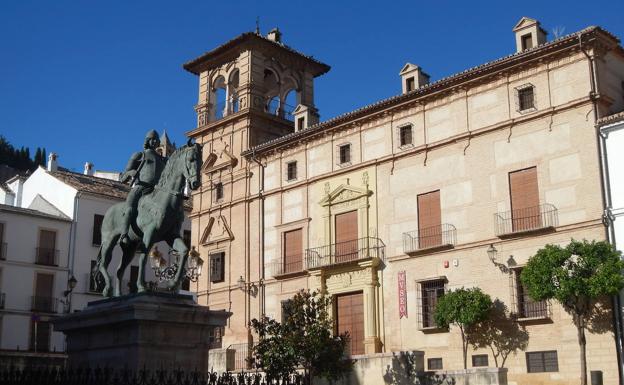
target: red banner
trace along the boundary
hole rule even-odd
[[[399,317],[400,319],[404,317],[407,318],[408,315],[407,310],[407,297],[406,276],[406,272],[401,270],[398,274],[398,286],[399,302],[398,300],[399,306]]]

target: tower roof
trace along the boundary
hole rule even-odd
[[[183,66],[184,69],[196,75],[207,69],[215,67],[232,60],[235,57],[242,51],[255,47],[265,51],[272,52],[283,55],[285,54],[301,61],[302,65],[306,67],[315,77],[319,76],[329,71],[330,66],[317,60],[312,57],[295,50],[280,42],[273,41],[254,32],[246,32],[190,61],[186,62]]]

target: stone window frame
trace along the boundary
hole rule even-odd
[[[224,185],[224,183],[220,180],[213,182],[212,188],[213,192],[212,196],[214,204],[215,203],[219,203],[223,202],[225,194]],[[221,193],[220,195],[221,195],[219,198],[219,188]]]
[[[527,373],[540,373],[555,372],[559,372],[558,358],[558,354],[557,350],[548,350],[544,351],[539,351],[525,352],[526,364],[527,369]],[[539,358],[542,368],[537,367],[537,368],[531,366],[531,356],[541,356]],[[554,366],[547,367],[546,354],[551,354],[554,353],[555,362]]]
[[[550,322],[551,318],[551,306],[548,300],[538,301],[534,301],[537,303],[543,302],[545,307],[544,314],[536,317],[522,317],[520,309],[520,301],[518,297],[520,280],[520,273],[525,266],[526,265],[517,265],[519,266],[514,266],[509,269],[510,289],[511,304],[510,309],[512,315],[517,322],[530,321],[530,322],[539,323],[537,321]]]
[[[489,358],[488,354],[472,354],[471,359],[472,367],[488,367],[489,365]]]
[[[521,114],[526,114],[531,113],[537,111],[537,100],[536,87],[531,83],[526,83],[521,85],[514,88],[515,92],[516,111]],[[522,109],[521,94],[522,92],[531,88],[532,94],[532,106]]]
[[[340,167],[347,167],[352,165],[353,159],[353,146],[351,142],[342,142],[336,146],[336,165]],[[342,148],[348,148],[349,155],[348,157],[349,159],[343,162],[342,160],[341,151],[342,153]]]
[[[225,272],[226,254],[225,250],[215,250],[210,252],[208,260],[209,264],[209,279],[210,283],[221,283],[225,281]],[[213,258],[217,257],[221,257],[221,267],[218,278],[213,271]]]
[[[297,160],[292,160],[285,163],[285,168],[286,182],[292,182],[297,180],[298,178],[298,164]],[[290,174],[290,168],[293,164],[294,166],[294,174],[292,177]]]
[[[410,121],[409,123],[405,123],[397,126],[396,129],[396,139],[397,137],[396,143],[398,149],[402,150],[406,150],[411,149],[415,147],[414,140],[414,126]],[[402,144],[402,138],[401,134],[402,130],[408,128],[408,126],[411,132],[411,143]]]
[[[435,277],[427,278],[415,281],[416,292],[417,326],[418,330],[425,333],[449,332],[449,328],[442,328],[435,325],[431,326],[424,326],[424,322],[423,317],[424,317],[423,304],[423,296],[422,294],[423,284],[431,283],[439,281],[443,282],[445,295],[448,291],[448,278],[445,276]]]
[[[443,358],[441,357],[433,357],[427,359],[427,370],[431,371],[432,370],[443,370]]]

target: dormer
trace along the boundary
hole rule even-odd
[[[402,93],[404,94],[415,90],[428,84],[430,78],[428,74],[424,73],[420,67],[415,65],[408,62],[404,65],[399,74],[401,78],[402,88]]]
[[[512,31],[515,33],[517,52],[520,52],[537,46],[546,43],[547,39],[546,37],[547,33],[540,27],[539,21],[526,17],[522,17],[520,21],[515,26]]]

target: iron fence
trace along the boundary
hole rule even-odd
[[[550,318],[550,307],[548,301],[535,301],[530,298],[528,294],[524,294],[518,297],[518,318]]]
[[[251,356],[253,347],[254,346],[247,343],[241,343],[237,344],[233,344],[228,347],[229,350],[234,350],[234,365],[233,370],[236,371],[248,370],[252,368],[252,360]]]
[[[285,103],[280,103],[279,99],[274,98],[269,100],[268,100],[265,107],[265,111],[273,115],[278,116],[282,118],[287,120],[294,121],[293,110],[294,112],[295,107]]]
[[[300,255],[296,261],[280,261],[270,262],[267,266],[270,275],[274,277],[282,275],[298,273],[304,271],[303,255]]]
[[[31,296],[31,310],[40,312],[49,313],[56,313],[57,309],[57,298],[45,296]]]
[[[558,226],[558,210],[553,204],[542,204],[537,206],[503,212],[494,214],[496,223],[496,235],[501,236],[524,232],[532,231],[551,228]]]
[[[384,260],[385,256],[385,244],[379,238],[369,237],[365,237],[359,239],[327,245],[319,247],[307,249],[305,253],[306,267],[313,268],[355,261],[370,258],[378,258]]]
[[[442,247],[453,247],[456,243],[456,227],[450,224],[442,224],[405,233],[403,235],[403,247],[405,253],[415,253],[423,250]]]
[[[123,369],[79,368],[75,369],[41,368],[7,368],[0,370],[0,385],[303,385],[304,381],[301,375],[297,374],[277,379],[270,379],[264,373],[258,372],[234,373],[224,373],[172,370],[146,370],[132,371]]]
[[[38,247],[36,250],[36,256],[35,263],[41,265],[53,266],[57,266],[58,262],[59,250],[50,248],[46,248]]]

